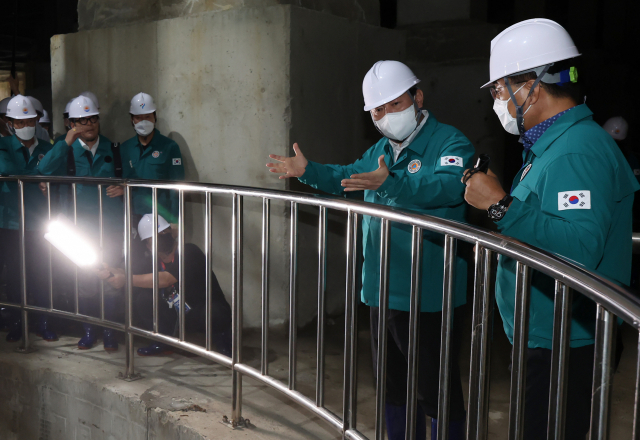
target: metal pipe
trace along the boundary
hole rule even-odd
[[[327,225],[326,214],[326,208],[320,206],[319,210],[318,231],[318,301],[317,306],[318,310],[317,319],[317,342],[316,365],[316,405],[320,407],[324,406],[325,361],[325,328],[326,266],[326,229]]]
[[[530,283],[529,268],[518,260],[516,271],[516,281],[513,347],[511,379],[509,422],[509,440],[519,440],[523,439],[523,433],[526,375],[526,357],[528,346]]]
[[[422,264],[423,232],[421,228],[414,226],[412,233],[412,255],[411,278],[409,329],[408,354],[407,359],[408,366],[407,381],[407,415],[405,428],[406,432],[405,440],[415,440],[416,432],[417,397],[418,375],[419,353],[419,336],[421,292],[421,272]]]
[[[28,313],[25,308],[27,305],[27,283],[26,260],[25,235],[25,214],[24,191],[24,183],[20,179],[18,183],[19,201],[19,243],[20,273],[21,307],[22,344],[20,348],[21,351],[29,351],[28,318]]]
[[[53,310],[53,278],[52,255],[52,246],[49,242],[47,245],[48,255],[48,271],[49,293],[49,310]],[[47,209],[49,223],[52,219],[52,211],[51,192],[50,183],[46,181],[47,205]]]
[[[157,188],[152,188],[152,245],[151,249],[152,269],[152,309],[152,327],[154,333],[158,333],[159,323],[158,321],[159,277],[158,236],[158,217],[157,194]],[[182,259],[182,253],[178,256]]]
[[[486,440],[488,435],[489,382],[490,376],[491,333],[494,293],[490,286],[491,272],[492,252],[476,243],[475,250],[475,273],[471,352],[469,383],[468,416],[467,423],[467,439],[472,440]]]
[[[120,331],[124,331],[124,324],[117,323],[110,321],[103,321],[99,318],[95,318],[90,316],[77,315],[72,312],[67,312],[59,310],[50,310],[44,307],[41,307],[26,305],[25,310],[73,320],[78,322],[82,322],[95,325],[98,325]],[[8,303],[4,302],[0,302],[0,306],[21,310],[22,308],[21,304]]]
[[[444,241],[444,263],[442,317],[441,332],[440,367],[440,379],[438,411],[438,425],[437,434],[438,440],[444,440],[448,439],[449,423],[450,398],[451,370],[451,335],[453,331],[453,325],[454,315],[453,311],[454,303],[453,299],[455,290],[456,248],[456,242],[453,237],[446,235]]]
[[[297,307],[296,303],[297,287],[297,242],[298,204],[292,201],[290,209],[290,239],[289,272],[289,342],[288,350],[289,352],[288,377],[288,386],[290,390],[296,390],[297,352]]]
[[[389,271],[390,243],[390,224],[388,220],[382,218],[381,223],[380,246],[380,270],[379,293],[378,330],[378,337],[376,367],[376,397],[375,440],[385,440],[385,412],[386,390],[386,376],[388,325]]]
[[[212,350],[212,293],[212,269],[213,247],[212,243],[213,239],[212,232],[212,193],[205,193],[205,261],[206,268],[205,279],[206,299],[205,310],[205,339],[205,345],[207,352]]]
[[[359,214],[354,214],[351,226],[353,239],[353,250],[351,254],[351,263],[352,271],[350,293],[352,304],[351,310],[350,325],[351,329],[349,335],[351,340],[349,346],[350,351],[349,372],[350,376],[349,409],[350,416],[349,421],[349,429],[355,430],[357,423],[357,369],[358,315],[358,297],[356,289],[357,281],[355,277],[358,257],[357,252],[357,243],[359,220]]]
[[[126,283],[125,284],[125,365],[125,371],[124,378],[127,379],[133,378],[135,374],[134,365],[134,345],[133,334],[128,330],[132,325],[132,318],[133,312],[132,301],[133,285],[132,264],[131,245],[132,235],[131,188],[125,185],[124,198],[124,259]]]
[[[636,380],[635,389],[634,410],[633,429],[632,436],[632,440],[640,440],[640,334],[638,334],[637,358],[636,363]]]
[[[262,305],[262,322],[261,345],[261,374],[268,375],[269,368],[268,361],[269,317],[269,266],[270,238],[270,200],[267,198],[263,198],[262,223],[262,279]]]
[[[597,310],[595,344],[594,367],[591,416],[590,437],[591,440],[604,440],[609,438],[609,424],[612,386],[614,369],[613,368],[613,357],[615,353],[616,316],[598,303]]]
[[[99,239],[100,257],[101,264],[104,260],[104,254],[103,225],[103,201],[102,186],[100,183],[97,187],[98,191],[98,199],[99,203],[98,220]],[[103,321],[105,319],[104,296],[104,280],[100,280],[100,316]]]
[[[232,377],[232,419],[234,423],[239,423],[242,417],[242,374],[234,367],[241,362],[242,344],[243,311],[242,300],[242,234],[243,220],[242,197],[234,193],[233,198],[232,231],[232,311],[233,315],[232,324],[232,362],[233,366]]]
[[[75,282],[74,287],[75,309],[75,314],[78,315],[79,313],[79,295],[78,272],[78,267],[74,265],[74,272]],[[77,188],[76,183],[72,183],[72,191],[73,207],[73,211],[74,225],[77,225]]]
[[[356,214],[350,211],[348,212],[346,246],[346,260],[347,264],[346,273],[345,304],[345,327],[344,350],[343,389],[343,404],[342,431],[344,439],[344,434],[351,426],[350,421],[352,417],[350,400],[351,388],[351,369],[350,364],[352,360],[350,347],[352,339],[350,334],[353,330],[351,320],[353,316],[353,307],[354,307],[352,287],[355,276],[355,268],[352,263],[353,259],[355,240],[353,224],[356,220]]]
[[[179,252],[179,287],[179,337],[181,341],[185,341],[185,305],[186,295],[184,269],[185,260],[184,249],[185,245],[184,208],[184,191],[180,189],[179,194],[179,246],[178,244]]]
[[[570,289],[556,279],[555,286],[554,317],[552,344],[552,349],[548,422],[548,440],[564,440],[565,432],[565,421],[566,395],[568,376],[568,360],[570,348],[572,293]]]

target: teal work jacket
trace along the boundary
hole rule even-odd
[[[145,147],[140,144],[137,135],[125,142],[121,146],[123,167],[123,177],[133,179],[168,180],[181,181],[186,177],[179,146],[175,141],[163,135],[156,129],[151,142]],[[171,223],[177,223],[179,206],[178,191],[158,190],[158,213]],[[140,215],[152,212],[151,189],[143,188],[135,188],[133,192],[134,212]]]
[[[326,192],[338,195],[345,195],[340,181],[356,174],[377,170],[379,156],[384,155],[390,174],[384,183],[375,191],[365,190],[365,201],[458,221],[465,221],[466,205],[463,198],[465,186],[461,182],[463,171],[470,167],[475,151],[470,141],[458,130],[451,126],[439,123],[433,115],[429,115],[427,120],[414,139],[399,155],[398,160],[394,162],[392,148],[387,138],[383,138],[365,152],[361,159],[350,165],[325,165],[309,162],[300,181]],[[392,310],[409,311],[410,298],[412,227],[407,225],[391,223],[389,306]],[[442,311],[444,244],[444,236],[424,231],[422,264],[421,311],[426,312]],[[364,216],[362,224],[364,260],[361,299],[368,306],[378,306],[379,294],[380,219]],[[454,307],[466,303],[466,262],[457,256]]]
[[[632,246],[632,209],[634,194],[640,187],[627,162],[615,142],[592,118],[592,113],[586,105],[578,105],[560,117],[533,145],[529,154],[524,156],[525,165],[514,181],[512,193],[514,199],[504,218],[496,224],[502,233],[575,262],[620,284],[626,285],[630,282]],[[554,279],[535,271],[532,275],[528,347],[552,349],[554,302]],[[508,338],[513,342],[516,261],[501,255],[497,275],[496,299]],[[594,344],[596,303],[577,293],[573,299],[571,334],[571,348]]]
[[[51,150],[52,146],[47,140],[38,139],[38,144],[29,158],[28,162],[25,162],[22,144],[16,135],[0,138],[0,174],[19,176],[38,175],[37,167],[40,160]],[[47,198],[39,188],[38,183],[25,183],[24,189],[25,217],[25,229],[30,230],[39,230],[43,229],[48,218],[48,203]],[[5,182],[0,185],[0,228],[17,230],[19,226],[19,199],[17,182]]]

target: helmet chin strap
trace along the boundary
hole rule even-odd
[[[524,119],[523,106],[529,98],[533,92],[535,88],[545,75],[551,66],[551,64],[545,66],[534,82],[526,98],[521,105],[518,104],[511,87],[508,77],[505,77],[505,84],[512,100],[515,106],[516,110],[517,127],[521,136],[525,133],[524,123]]]

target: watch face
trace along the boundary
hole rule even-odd
[[[505,207],[504,207],[500,205],[496,204],[491,206],[488,210],[488,215],[492,220],[496,221],[500,220],[504,217],[505,213]]]

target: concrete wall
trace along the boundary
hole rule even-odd
[[[471,0],[450,0],[446,1],[432,0],[397,0],[397,25],[402,26],[429,23],[428,22],[451,20],[461,20],[471,18]]]

